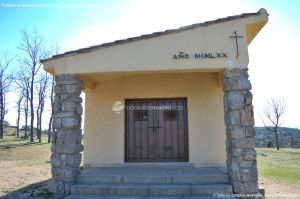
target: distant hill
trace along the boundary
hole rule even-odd
[[[279,142],[279,146],[285,148],[300,148],[300,129],[294,128],[280,127],[278,133]],[[255,143],[256,141],[256,147],[275,147],[276,145],[274,132],[270,132],[267,128],[263,127],[255,127],[256,129],[256,138]]]

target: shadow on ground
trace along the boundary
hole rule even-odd
[[[63,198],[63,197],[55,195],[50,192],[49,191],[47,186],[48,184],[51,179],[49,179],[44,181],[43,181],[29,185],[27,186],[11,192],[5,195],[0,197],[0,199],[59,199]]]
[[[31,142],[27,142],[15,144],[6,144],[4,141],[3,143],[5,144],[0,144],[0,148],[3,149],[17,148],[18,147],[30,146],[43,145],[48,144],[50,143],[45,143]]]

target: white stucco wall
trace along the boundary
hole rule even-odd
[[[194,163],[196,166],[205,165],[225,165],[226,157],[225,143],[226,137],[225,130],[223,104],[223,94],[222,89],[218,83],[218,73],[173,73],[165,74],[150,74],[125,76],[107,80],[98,83],[95,89],[91,90],[87,89],[85,97],[86,101],[85,106],[84,164],[87,166],[106,166],[124,163],[124,155],[125,145],[124,141],[125,131],[125,113],[122,112],[118,114],[112,111],[112,106],[115,101],[120,101],[124,103],[126,98],[159,98],[182,97],[187,97],[188,117],[189,160],[190,163]]]

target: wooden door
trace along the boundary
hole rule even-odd
[[[133,162],[144,162],[177,161],[188,161],[187,131],[186,123],[187,119],[186,115],[186,99],[144,99],[142,100],[126,100],[126,107],[126,161]]]

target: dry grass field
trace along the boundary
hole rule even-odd
[[[43,189],[51,176],[49,158],[50,160],[50,144],[48,144],[46,138],[43,139],[43,143],[31,143],[26,140],[16,138],[13,136],[5,136],[3,140],[0,140],[0,199],[9,198],[15,199],[20,198],[56,198],[45,189]],[[271,195],[266,198],[274,199],[288,198],[295,199],[300,198],[300,149],[281,149],[278,151],[275,149],[258,148],[257,153],[260,183],[266,190],[266,194]]]
[[[0,196],[5,196],[11,198],[15,198],[17,197],[13,192],[18,189],[25,197],[30,198],[30,191],[34,191],[35,188],[33,184],[44,181],[50,178],[51,174],[50,169],[50,144],[46,143],[46,137],[43,141],[43,143],[36,143],[38,142],[31,143],[26,140],[16,138],[12,136],[7,136],[2,140],[0,140]],[[28,185],[32,185],[26,189],[22,190],[21,188],[28,186]],[[11,193],[8,195],[6,194]]]

